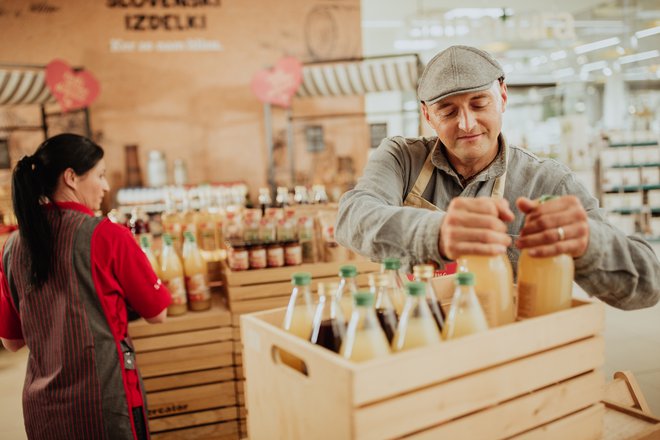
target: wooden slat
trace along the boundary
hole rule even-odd
[[[289,295],[286,296],[258,299],[257,300],[241,301],[232,302],[231,307],[232,313],[239,314],[253,313],[254,312],[284,307],[288,304],[289,299]]]
[[[241,315],[238,315],[234,313],[231,313],[231,323],[233,327],[240,328],[240,321]]]
[[[200,344],[233,340],[232,339],[234,332],[232,327],[220,327],[216,328],[179,333],[135,339],[134,344],[136,352],[140,353],[164,349],[190,346],[192,344]]]
[[[159,417],[210,409],[221,407],[236,405],[236,395],[235,384],[231,381],[221,383],[197,386],[167,391],[149,393],[149,418],[154,419]]]
[[[149,427],[152,434],[157,432],[183,428],[214,423],[234,420],[238,420],[238,414],[237,407],[229,406],[230,407],[219,408],[203,411],[166,417],[156,418],[149,421]]]
[[[236,371],[234,367],[219,368],[185,373],[180,373],[172,375],[148,378],[144,379],[145,388],[148,393],[152,392],[204,384],[234,380],[236,377]]]
[[[161,376],[183,372],[187,372],[229,366],[233,365],[232,341],[216,343],[158,351],[137,354],[137,363],[144,378],[156,376]]]
[[[238,407],[239,418],[242,419],[247,419],[247,409],[244,407]]]
[[[174,317],[168,317],[165,323],[159,324],[150,324],[143,320],[134,321],[129,326],[129,334],[135,340],[139,338],[151,336],[158,336],[171,333],[176,333],[218,327],[225,327],[231,325],[231,316],[219,295],[212,295],[213,306],[210,310],[198,312],[189,311],[185,315]]]
[[[603,419],[605,412],[604,404],[595,404],[583,410],[511,438],[511,440],[547,440],[568,439],[597,440],[602,438],[603,430]]]
[[[507,438],[585,408],[593,404],[593,396],[600,393],[604,384],[603,375],[599,372],[593,372],[492,407],[483,411],[455,420],[405,438],[424,439],[445,439],[460,440],[487,439],[498,440]]]
[[[216,440],[236,440],[238,433],[238,421],[231,421],[216,424],[203,426],[192,428],[161,432],[151,435],[152,440],[189,440],[193,439]]]
[[[374,439],[403,436],[411,432],[429,427],[516,397],[590,371],[602,365],[604,361],[604,340],[599,336],[577,342],[515,361],[503,364],[414,392],[358,409],[354,414],[356,437],[362,439]],[[591,403],[599,402],[602,398],[602,393],[597,393],[591,396]]]
[[[234,353],[234,361],[235,365],[240,366],[244,365],[243,364],[243,357],[242,352],[238,352],[240,353]]]
[[[241,337],[240,331],[240,327],[238,326],[234,327],[232,327],[232,339],[235,341],[240,341]]]
[[[339,267],[345,264],[351,264],[356,266],[358,273],[374,272],[380,270],[380,264],[364,260],[356,260],[343,263],[336,262],[307,264],[277,268],[262,269],[258,270],[233,272],[226,269],[226,279],[229,287],[247,285],[277,282],[290,281],[293,273],[300,272],[307,272],[311,273],[313,279],[338,275]]]
[[[290,296],[292,289],[291,280],[279,281],[263,284],[259,284],[236,286],[230,286],[228,289],[228,294],[230,306],[236,301],[241,301],[280,296]],[[337,275],[326,277],[318,277],[313,279],[312,288],[315,292],[319,282],[338,282],[340,279]],[[356,278],[356,283],[359,288],[369,288],[369,278],[368,274],[359,274]]]

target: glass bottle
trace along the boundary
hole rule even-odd
[[[374,296],[369,292],[359,292],[354,295],[354,303],[353,312],[349,322],[346,337],[341,347],[340,354],[346,358],[358,362],[370,360],[390,354],[390,344],[378,321],[374,309]]]
[[[397,324],[397,314],[391,300],[391,290],[389,289],[390,281],[387,274],[379,273],[374,273],[369,275],[369,283],[372,291],[375,297],[375,312],[379,322],[387,338],[389,343],[391,343],[395,333]]]
[[[406,298],[404,282],[400,272],[401,264],[399,258],[385,258],[381,265],[381,273],[385,274],[388,278],[388,289],[393,305],[398,316],[401,315]]]
[[[406,284],[407,294],[406,303],[398,324],[392,344],[393,351],[401,351],[424,346],[440,343],[442,339],[433,315],[426,299],[426,284],[421,282],[412,282]]]
[[[437,298],[431,282],[434,275],[435,270],[432,265],[415,265],[413,268],[413,273],[415,281],[419,281],[425,283],[426,289],[426,297],[428,304],[438,328],[441,333],[442,331],[445,319],[445,315],[442,309],[440,302]]]
[[[168,316],[176,316],[186,313],[187,309],[187,302],[183,268],[179,256],[174,248],[172,239],[169,234],[163,234],[163,251],[162,249],[160,272],[162,281],[169,291],[172,298],[172,302],[168,309]]]
[[[518,315],[525,318],[534,317],[570,308],[572,300],[572,293],[574,274],[574,263],[572,257],[566,253],[551,257],[533,257],[529,255],[528,250],[524,249],[521,253],[518,264]],[[544,195],[538,200],[542,203],[555,199],[557,196]]]
[[[473,273],[469,272],[462,272],[457,274],[456,279],[456,287],[448,316],[443,332],[443,337],[445,340],[458,338],[467,335],[487,330],[489,328],[487,320],[474,289],[475,283],[475,277]]]
[[[262,217],[265,216],[266,211],[272,204],[271,194],[269,188],[259,188],[258,201],[261,209]]]
[[[165,211],[161,216],[161,220],[163,232],[170,235],[173,246],[177,253],[181,254],[182,246],[182,219],[176,207],[176,203],[172,194],[168,193],[165,200]]]
[[[513,322],[516,316],[515,297],[513,286],[513,277],[511,265],[506,254],[492,256],[480,255],[465,255],[458,258],[457,262],[460,272],[470,272],[475,274],[475,284],[474,289],[491,328]]]
[[[302,248],[303,263],[314,263],[316,260],[315,241],[314,232],[314,222],[312,217],[301,216],[298,221],[298,230],[297,234]]]
[[[337,300],[342,310],[343,316],[351,316],[353,301],[353,295],[358,291],[356,282],[357,272],[357,268],[353,265],[345,265],[340,267],[339,274],[340,278],[339,287],[336,293],[337,295]]]
[[[311,281],[311,274],[306,272],[293,273],[292,282],[293,287],[282,326],[284,330],[301,338],[309,340],[311,335],[314,310],[313,305],[310,287]],[[280,352],[281,358],[284,363],[300,371],[304,371],[302,361],[284,352]]]
[[[156,257],[152,251],[150,242],[148,236],[144,235],[140,239],[140,245],[142,250],[145,254],[156,275],[160,278],[160,265]]]
[[[188,301],[190,310],[197,311],[208,310],[211,306],[211,297],[208,279],[208,269],[207,264],[198,248],[194,235],[191,231],[185,231],[184,236],[183,261],[186,287],[188,295]]]
[[[318,286],[318,291],[319,301],[315,311],[312,329],[312,333],[310,339],[312,343],[322,346],[334,352],[339,353],[340,348],[345,336],[345,323],[341,309],[338,304],[336,294],[338,287],[337,282],[321,282]]]

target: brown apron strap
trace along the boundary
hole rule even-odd
[[[422,193],[426,188],[436,168],[432,163],[432,156],[439,142],[439,138],[436,143],[428,155],[420,173],[416,180],[412,190],[406,197],[403,204],[404,206],[420,208],[436,211],[440,209],[422,197]],[[503,198],[505,187],[509,156],[505,141],[503,144],[505,159],[505,170],[503,174],[495,179],[491,197],[500,199]]]

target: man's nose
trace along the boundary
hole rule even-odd
[[[473,112],[469,110],[461,110],[459,118],[459,129],[465,132],[469,132],[476,126],[476,121],[474,117]]]

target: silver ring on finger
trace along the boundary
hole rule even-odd
[[[562,227],[558,227],[557,229],[558,237],[558,241],[563,241],[565,238],[565,232],[563,228]]]

